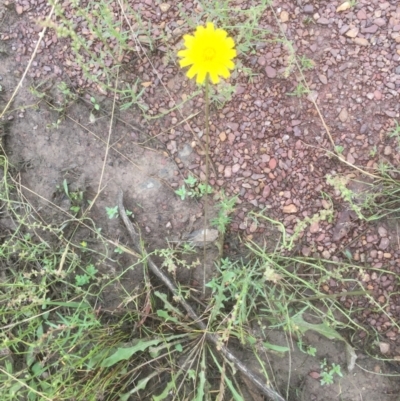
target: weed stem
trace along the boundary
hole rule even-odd
[[[205,82],[205,122],[206,136],[205,157],[206,155],[205,164],[206,169],[205,173],[206,177],[205,180],[206,188],[208,188],[209,182],[209,74],[207,74]],[[208,191],[206,189],[204,199],[204,230],[203,261],[203,294],[205,294],[206,282],[206,243],[207,226],[208,208]]]

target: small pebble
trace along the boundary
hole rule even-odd
[[[266,68],[265,66],[265,71],[268,78],[275,78],[277,74],[277,73],[276,69],[272,68],[274,67],[268,66]]]
[[[298,209],[297,208],[294,204],[291,204],[284,206],[282,210],[284,212],[282,213],[288,214],[297,213]]]

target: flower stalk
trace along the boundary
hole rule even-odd
[[[210,132],[209,121],[209,112],[210,102],[209,89],[210,83],[217,84],[220,80],[220,76],[224,78],[229,78],[230,72],[234,67],[233,59],[236,55],[235,44],[232,38],[230,38],[225,30],[219,28],[215,28],[213,23],[209,22],[205,27],[199,25],[193,35],[184,35],[185,49],[178,52],[178,56],[182,59],[178,62],[182,68],[186,67],[190,67],[186,75],[191,79],[196,77],[196,82],[201,85],[205,83],[205,129],[206,133],[205,160],[206,189],[204,200],[204,242],[203,273],[203,293],[205,293],[206,277],[206,271],[205,267],[206,259],[206,239],[208,215],[208,191],[210,159],[209,156]]]

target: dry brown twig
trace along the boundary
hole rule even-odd
[[[0,118],[2,118],[5,114],[12,103],[23,83],[37,53],[40,45],[43,40],[45,34],[47,29],[47,24],[50,20],[54,12],[55,8],[58,3],[58,0],[56,0],[53,5],[50,12],[46,18],[46,22],[43,27],[42,31],[39,33],[39,37],[36,44],[32,54],[23,74],[19,82],[13,92],[11,97],[8,102],[4,108],[0,113]]]
[[[146,256],[147,263],[150,269],[168,288],[172,292],[174,299],[178,300],[187,313],[196,325],[204,334],[206,341],[214,345],[216,350],[225,358],[229,361],[266,396],[273,401],[286,401],[283,397],[267,385],[234,355],[223,343],[220,337],[216,334],[207,332],[207,326],[196,313],[183,297],[180,296],[177,287],[174,283],[153,261],[150,256]],[[143,248],[140,236],[135,229],[132,223],[127,217],[123,203],[123,191],[119,189],[118,198],[118,203],[119,213],[131,238],[136,251],[143,256],[146,254],[145,249]]]

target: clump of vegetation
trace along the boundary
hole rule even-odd
[[[205,195],[206,193],[211,194],[213,191],[212,187],[208,184],[199,182],[197,178],[190,174],[184,181],[185,185],[183,185],[177,190],[174,192],[183,200],[189,197],[190,198],[199,198]]]
[[[230,344],[251,354],[261,376],[258,381],[266,393],[281,401],[285,399],[269,386],[274,379],[265,357],[269,351],[289,359],[294,337],[300,350],[315,358],[321,358],[318,348],[303,343],[304,334],[309,330],[344,343],[349,360],[348,369],[353,370],[356,357],[354,349],[338,331],[342,329],[354,331],[362,328],[339,299],[368,295],[358,277],[364,272],[352,264],[338,260],[328,262],[314,258],[303,258],[290,252],[308,225],[321,221],[332,222],[333,208],[328,208],[298,222],[290,237],[283,223],[270,218],[265,211],[252,213],[251,218],[277,226],[282,236],[273,252],[259,244],[248,242],[245,256],[235,261],[223,256],[223,243],[237,199],[220,195],[216,218],[210,222],[220,233],[220,261],[213,276],[206,284],[209,296],[199,299],[196,285],[174,283],[178,269],[192,271],[199,263],[196,259],[190,262],[181,257],[194,254],[193,247],[185,242],[176,248],[158,249],[149,254],[141,240],[130,248],[107,239],[102,232],[84,213],[84,190],[70,190],[66,179],[60,188],[69,200],[71,205],[60,224],[45,223],[17,189],[5,156],[1,156],[0,200],[3,211],[15,228],[3,236],[0,251],[1,276],[0,299],[1,342],[0,359],[0,396],[2,400],[119,400],[144,399],[163,400],[168,398],[202,400],[213,394],[217,399],[230,398],[241,401],[245,397],[236,374],[247,367],[230,352]],[[139,79],[116,89],[111,86],[116,71],[109,65],[120,65],[126,55],[132,52],[128,28],[110,9],[110,2],[104,0],[83,6],[77,1],[71,1],[71,11],[80,17],[87,29],[102,46],[99,52],[92,51],[89,41],[77,33],[61,6],[55,3],[57,22],[50,25],[61,36],[70,38],[78,66],[89,80],[107,93],[111,92],[120,98],[122,111],[136,105],[149,119],[159,117],[150,114],[144,98],[145,90]],[[258,29],[258,22],[270,1],[264,0],[251,9],[230,8],[227,2],[210,1],[201,3],[198,14],[191,15],[181,6],[181,15],[187,28],[198,25],[206,16],[236,33],[238,52],[252,52],[256,42],[265,39],[268,32]],[[392,167],[382,164],[377,186],[382,184],[380,194],[369,197],[361,207],[343,181],[328,177],[329,181],[363,219],[365,207],[380,207],[369,218],[379,218],[398,207],[400,189]],[[203,197],[214,192],[209,184],[190,175],[175,193],[183,200]],[[129,8],[124,12],[133,14],[137,20],[135,35],[139,43],[152,51],[157,47],[150,26],[133,10]],[[77,96],[64,82],[57,87],[62,96],[52,106],[62,115]],[[298,58],[287,41],[289,51],[288,77],[292,67],[297,66],[300,74],[313,68],[314,63],[305,56]],[[333,383],[336,376],[342,376],[341,367],[324,361],[321,365],[321,386]],[[234,85],[228,84],[209,92],[210,100],[221,107],[233,95]],[[133,269],[141,270],[144,278],[134,289],[126,290],[122,279]],[[104,216],[114,220],[130,213],[116,205],[105,208]],[[159,282],[154,283],[148,271],[154,253],[160,260]],[[310,92],[304,76],[290,95],[300,97]],[[110,311],[100,306],[110,293],[118,298],[118,305]],[[328,294],[323,286],[332,279],[344,290],[339,294]],[[100,101],[91,95],[92,114],[101,111]],[[272,342],[268,334],[275,331],[281,333],[281,342]],[[91,234],[83,239],[75,235],[83,227]],[[41,98],[46,98],[45,92],[36,87],[31,91]],[[371,306],[382,311],[382,306],[370,296]],[[87,58],[98,67],[96,74],[87,62]],[[239,67],[251,76],[252,72],[239,62]],[[389,323],[398,328],[398,324],[387,314]],[[355,277],[348,278],[349,269],[355,269]],[[117,272],[109,268],[115,264],[121,268]],[[344,150],[338,145],[335,150],[340,155]]]

